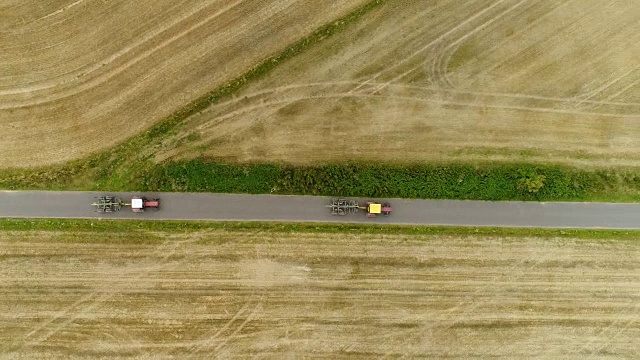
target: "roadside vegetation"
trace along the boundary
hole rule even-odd
[[[231,165],[197,159],[189,161],[171,162],[156,167],[144,176],[139,186],[141,190],[158,191],[167,191],[298,194],[305,195],[330,195],[446,199],[489,200],[591,200],[640,201],[640,175],[636,171],[586,170],[557,165],[503,164],[443,164],[421,165],[363,164],[336,164],[312,167],[298,167],[261,164],[249,165]]]
[[[109,167],[89,166],[96,161],[83,162],[45,170],[3,172],[0,187],[7,189],[45,189],[68,190],[201,192],[266,194],[296,194],[303,195],[389,197],[443,199],[553,201],[601,201],[634,202],[640,201],[640,174],[634,169],[584,169],[558,165],[522,164],[415,164],[411,165],[358,163],[331,164],[312,167],[292,166],[273,164],[244,164],[222,163],[209,159],[198,158],[186,161],[168,161],[157,165],[148,160],[131,162],[113,159]]]
[[[640,241],[640,230],[574,229],[501,228],[481,227],[427,226],[352,224],[283,223],[273,222],[216,222],[194,221],[149,221],[127,220],[69,219],[0,219],[0,231],[35,231],[58,232],[69,235],[69,241],[100,242],[105,241],[99,236],[72,236],[79,234],[94,233],[98,234],[109,233],[120,233],[128,235],[121,237],[110,237],[126,243],[151,243],[164,240],[158,233],[194,233],[211,230],[223,230],[231,232],[252,233],[304,233],[394,235],[468,236],[518,237],[561,238],[626,241]]]

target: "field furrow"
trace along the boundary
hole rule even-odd
[[[296,40],[324,24],[342,16],[365,2],[361,0],[311,4],[297,0],[278,1],[240,0],[232,2],[213,0],[204,2],[187,0],[174,1],[131,2],[121,1],[61,1],[41,7],[40,2],[33,1],[23,5],[39,10],[29,14],[22,13],[23,7],[8,6],[1,15],[9,21],[0,35],[0,67],[7,70],[0,74],[0,154],[4,167],[40,165],[63,162],[108,148],[142,131],[187,103],[246,71],[261,60],[282,50]]]
[[[253,232],[240,233],[217,230],[188,234],[158,234],[158,243],[126,244],[120,239],[124,234],[23,232],[0,234],[0,294],[0,353],[5,356],[146,357],[239,357],[298,358],[313,354],[322,358],[403,356],[507,358],[537,356],[549,358],[631,357],[640,350],[635,340],[640,334],[638,245],[634,242],[573,240],[569,239],[450,237],[387,235],[290,234]]]
[[[638,79],[638,3],[626,0],[598,1],[533,1],[499,0],[490,2],[441,0],[400,5],[392,2],[372,12],[358,25],[293,59],[238,94],[234,99],[217,104],[189,119],[187,126],[157,155],[156,159],[185,158],[202,155],[232,161],[274,161],[297,164],[311,164],[340,161],[422,162],[427,161],[526,161],[605,166],[639,166],[640,159],[640,106],[635,95]]]

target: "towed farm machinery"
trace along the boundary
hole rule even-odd
[[[341,199],[332,199],[331,204],[325,206],[331,208],[332,215],[337,215],[342,216],[355,213],[361,210],[365,210],[367,217],[375,217],[379,215],[388,216],[392,212],[392,208],[389,202],[381,203],[372,201],[368,201],[363,205],[358,204],[358,202],[354,200]]]
[[[143,212],[147,209],[159,210],[159,199],[148,199],[141,197],[134,196],[129,204],[124,202],[119,198],[114,196],[100,196],[95,198],[95,201],[91,205],[95,207],[95,211],[108,213],[118,211],[122,209],[122,207],[129,206],[133,212]]]

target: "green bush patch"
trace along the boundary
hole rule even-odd
[[[148,174],[143,179],[140,186],[141,190],[156,191],[186,192],[248,193],[255,194],[271,192],[280,175],[280,168],[273,165],[232,165],[206,161],[201,158],[189,161],[177,162],[171,162],[152,168]]]
[[[395,165],[391,164],[334,164],[306,167],[284,166],[272,164],[226,164],[204,159],[169,162],[157,166],[143,176],[139,189],[151,191],[169,191],[290,194],[309,195],[383,197],[481,200],[581,201],[609,199],[619,201],[640,201],[640,176],[631,171],[627,173],[613,170],[587,170],[556,165],[506,164],[488,164],[484,165],[454,164]]]

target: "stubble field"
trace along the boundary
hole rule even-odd
[[[155,158],[159,160],[204,155],[233,161],[279,161],[298,164],[352,160],[391,161],[488,160],[560,162],[570,164],[640,166],[640,44],[638,19],[640,4],[632,0],[479,1],[427,0],[408,3],[389,1],[349,27],[283,64],[229,99],[192,118]],[[321,26],[364,4],[365,0],[335,1],[315,4],[299,1],[157,1],[149,2],[60,0],[44,3],[37,1],[11,1],[0,4],[0,66],[5,70],[0,77],[0,155],[4,167],[36,166],[63,162],[106,149],[134,135]]]
[[[276,358],[281,359],[320,358],[391,358],[424,356],[431,358],[544,358],[551,359],[632,358],[640,352],[640,274],[638,241],[403,235],[360,235],[203,230],[194,233],[86,232],[0,232],[0,352],[3,356],[94,358],[98,357],[163,358]]]
[[[556,0],[552,1],[506,0],[482,1],[437,0],[433,1],[398,2],[392,1],[368,14],[362,21],[275,69],[268,78],[254,83],[231,100],[225,101],[192,118],[176,141],[177,147],[163,152],[156,159],[185,158],[202,155],[234,161],[277,161],[299,164],[353,160],[402,162],[495,160],[556,162],[574,165],[640,166],[640,3],[633,0]]]
[[[311,2],[298,0],[212,0],[96,1],[88,0],[24,1],[10,0],[0,3],[0,151],[1,167],[18,167],[48,165],[86,156],[90,153],[105,150],[142,131],[206,92],[241,74],[266,57],[283,50],[289,44],[324,24],[351,11],[365,0]]]

